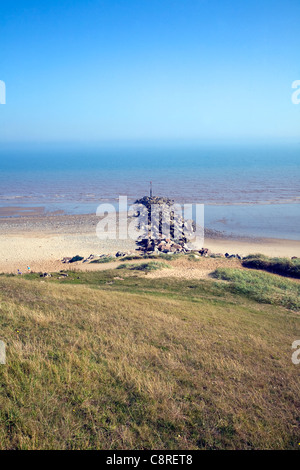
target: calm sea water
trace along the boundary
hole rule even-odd
[[[115,203],[120,195],[127,195],[130,203],[149,192],[149,181],[153,180],[153,194],[171,197],[177,202],[205,203],[205,222],[207,227],[238,234],[300,239],[300,144],[273,146],[267,145],[231,146],[227,145],[193,146],[114,146],[97,148],[44,146],[37,148],[21,147],[13,149],[7,146],[0,149],[0,207],[9,206],[45,207],[46,211],[62,210],[67,213],[94,213],[99,203],[109,201]]]

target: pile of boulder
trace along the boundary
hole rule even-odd
[[[141,204],[147,208],[149,210],[151,210],[151,206],[154,205],[165,205],[169,206],[174,205],[174,200],[171,199],[166,197],[152,196],[143,196],[145,197],[136,200],[134,204],[137,205]]]
[[[145,196],[135,201],[135,212],[131,217],[136,219],[136,229],[140,232],[136,241],[138,250],[126,252],[119,251],[114,254],[104,255],[97,255],[91,254],[87,259],[77,255],[72,258],[63,258],[62,263],[72,263],[80,261],[84,263],[96,262],[100,262],[102,258],[122,258],[133,254],[142,256],[162,253],[166,254],[187,253],[205,257],[222,257],[243,259],[238,255],[221,254],[223,253],[212,254],[208,248],[200,248],[192,244],[196,234],[196,229],[201,231],[202,227],[197,227],[193,220],[187,220],[182,217],[181,207],[179,204],[177,211],[174,200],[166,197],[150,196]],[[209,236],[215,235],[215,232],[209,233],[204,233]],[[219,237],[223,234],[216,233]]]
[[[186,253],[192,251],[187,245],[184,240],[176,240],[176,241],[169,239],[155,239],[145,238],[137,242],[140,250],[145,254],[150,253],[159,253],[159,252],[168,254],[179,253]]]
[[[141,222],[137,225],[137,229],[142,233],[138,238],[138,245],[147,251],[156,250],[166,252],[184,252],[187,250],[186,243],[195,237],[196,226],[194,220],[186,220],[182,217],[180,207],[175,211],[174,200],[164,197],[149,197],[145,196],[135,201],[135,205],[140,207],[132,217],[138,217],[143,210],[144,215]],[[146,208],[146,216],[143,208]]]

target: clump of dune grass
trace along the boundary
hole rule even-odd
[[[127,269],[137,271],[141,271],[148,272],[166,268],[170,268],[171,266],[166,263],[155,261],[152,262],[137,264],[124,263],[118,266],[117,269]]]
[[[135,254],[131,254],[133,255],[127,255],[121,258],[122,261],[136,260],[138,259],[149,258],[146,256],[139,255]]]
[[[255,254],[250,254],[246,256],[243,259],[245,260],[260,259],[264,259],[266,260],[270,258],[266,255],[259,253],[253,253]]]
[[[156,253],[152,252],[154,253],[150,253],[143,256],[146,259],[160,259],[164,260],[169,261],[177,259],[182,256],[184,256],[184,254],[182,253],[174,253],[170,254],[161,252]]]
[[[112,256],[107,256],[105,257],[104,257],[97,259],[91,261],[90,264],[98,264],[107,263],[111,262],[116,261],[116,258]]]
[[[191,253],[193,254],[188,254],[187,257],[188,260],[191,261],[199,261],[201,259],[200,255],[198,255]]]
[[[157,256],[158,259],[163,259],[169,261],[177,259],[185,255],[182,253],[166,254],[168,253],[159,253]]]
[[[230,282],[230,288],[232,292],[252,298],[259,302],[277,305],[281,305],[289,309],[297,311],[300,310],[300,284],[295,281],[279,277],[269,273],[259,272],[251,272],[246,270],[219,268],[213,274],[214,278],[225,280]]]
[[[140,253],[142,254],[132,254],[124,256],[125,257],[116,258],[113,256],[109,256],[93,260],[89,263],[107,263],[113,261],[127,261],[145,259],[160,259],[170,261],[178,258],[183,255],[181,254],[175,253],[171,255],[172,254],[162,253],[150,253],[146,254]]]
[[[258,269],[289,277],[300,278],[300,259],[276,258],[269,258],[263,255],[250,255],[244,259],[242,263],[245,267],[253,269]]]

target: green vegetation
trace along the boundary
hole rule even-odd
[[[118,260],[115,257],[111,256],[107,256],[105,257],[104,257],[90,261],[91,264],[99,264],[113,262]]]
[[[245,258],[242,263],[244,267],[268,271],[274,273],[285,276],[290,277],[300,278],[300,259],[276,258],[269,258],[263,255],[251,255]]]
[[[128,255],[121,258],[122,261],[139,260],[140,259],[149,259],[149,256],[134,255],[134,254],[132,255]]]
[[[200,255],[192,254],[188,254],[187,257],[188,260],[191,261],[196,261],[196,262],[203,258],[200,257]]]
[[[1,338],[7,345],[7,365],[0,365],[0,449],[297,449],[299,440],[299,402],[300,390],[297,367],[291,361],[291,344],[300,334],[300,315],[279,306],[261,304],[252,299],[252,293],[233,289],[233,282],[183,280],[167,278],[149,279],[136,272],[123,269],[121,278],[116,270],[92,272],[68,272],[68,277],[62,278],[60,273],[53,273],[51,278],[44,279],[33,273],[22,276],[0,276],[0,320]],[[268,277],[268,284],[277,277],[271,274],[248,272],[253,276],[262,274]],[[297,281],[282,280],[298,286]]]
[[[221,268],[216,270],[213,274],[214,278],[230,281],[230,290],[237,294],[245,295],[250,298],[252,298],[259,302],[280,305],[292,310],[300,310],[300,284],[294,281],[276,276],[268,273],[260,272],[254,272],[238,269]]]
[[[128,260],[143,259],[161,259],[169,261],[177,259],[182,256],[184,256],[184,254],[178,253],[174,254],[160,253],[151,253],[140,256],[138,255],[128,255],[122,258],[121,257],[122,261]]]
[[[69,262],[70,263],[81,261],[85,258],[84,257],[77,255],[72,258],[71,259]]]
[[[177,259],[181,256],[185,256],[182,254],[173,254],[173,255],[162,253],[156,253],[158,254],[153,253],[153,254],[138,255],[134,254],[130,255],[127,255],[123,257],[117,258],[113,256],[107,256],[97,259],[90,261],[90,263],[104,263],[120,261],[127,261],[145,259],[159,259],[171,261],[172,260]]]
[[[127,269],[131,270],[148,272],[165,268],[169,268],[172,267],[165,263],[161,262],[147,262],[149,263],[136,264],[132,264],[126,263],[119,265],[117,269]]]
[[[181,257],[186,256],[186,254],[182,253],[166,254],[168,253],[158,253],[160,254],[154,255],[154,257],[158,259],[162,259],[168,261],[176,260],[177,259]],[[153,255],[151,256],[153,257]]]

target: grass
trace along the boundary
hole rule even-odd
[[[128,260],[143,259],[161,259],[169,261],[177,259],[182,256],[184,256],[184,254],[178,253],[170,254],[159,252],[161,253],[156,253],[152,252],[154,253],[145,254],[141,256],[139,255],[128,255],[122,258],[121,257],[122,261]]]
[[[245,295],[259,302],[280,305],[292,310],[299,311],[300,309],[300,283],[267,273],[261,272],[251,272],[239,269],[218,268],[213,274],[214,278],[225,280],[230,282],[230,290],[237,294]]]
[[[251,255],[245,258],[242,263],[244,267],[255,269],[263,270],[289,277],[300,278],[300,259],[276,258],[269,258],[263,255],[258,254],[256,255]]]
[[[119,258],[123,261],[136,260],[142,259],[146,259],[150,258],[148,256],[138,255],[132,254],[134,255],[127,255],[123,257]]]
[[[123,257],[117,258],[113,256],[108,256],[93,260],[89,263],[105,263],[119,261],[127,261],[145,259],[159,259],[166,260],[170,261],[178,258],[183,255],[179,254],[175,254],[171,255],[163,253],[157,253],[159,254],[152,253],[154,254],[135,255],[137,254],[127,255]]]
[[[165,263],[161,262],[157,262],[152,262],[138,264],[134,264],[124,263],[120,265],[119,265],[117,269],[125,269],[137,271],[141,271],[148,272],[166,268],[170,268],[171,266]]]
[[[197,262],[197,261],[201,260],[201,256],[197,254],[189,254],[188,253],[187,258],[189,261]]]
[[[90,264],[99,264],[112,262],[117,261],[117,258],[116,258],[112,256],[106,256],[108,257],[104,257],[90,261]]]
[[[297,449],[299,440],[299,406],[300,388],[297,367],[291,361],[291,344],[300,334],[300,315],[279,306],[261,304],[241,293],[232,291],[229,284],[216,281],[193,281],[173,279],[148,279],[123,270],[121,279],[115,270],[94,272],[68,272],[68,278],[59,279],[59,272],[48,279],[40,279],[36,273],[18,277],[0,276],[0,318],[1,338],[7,345],[7,364],[0,366],[0,449]]]
[[[175,253],[171,254],[163,253],[158,253],[160,254],[152,255],[152,257],[154,257],[157,259],[162,259],[168,261],[170,261],[178,259],[187,255],[183,253]]]

